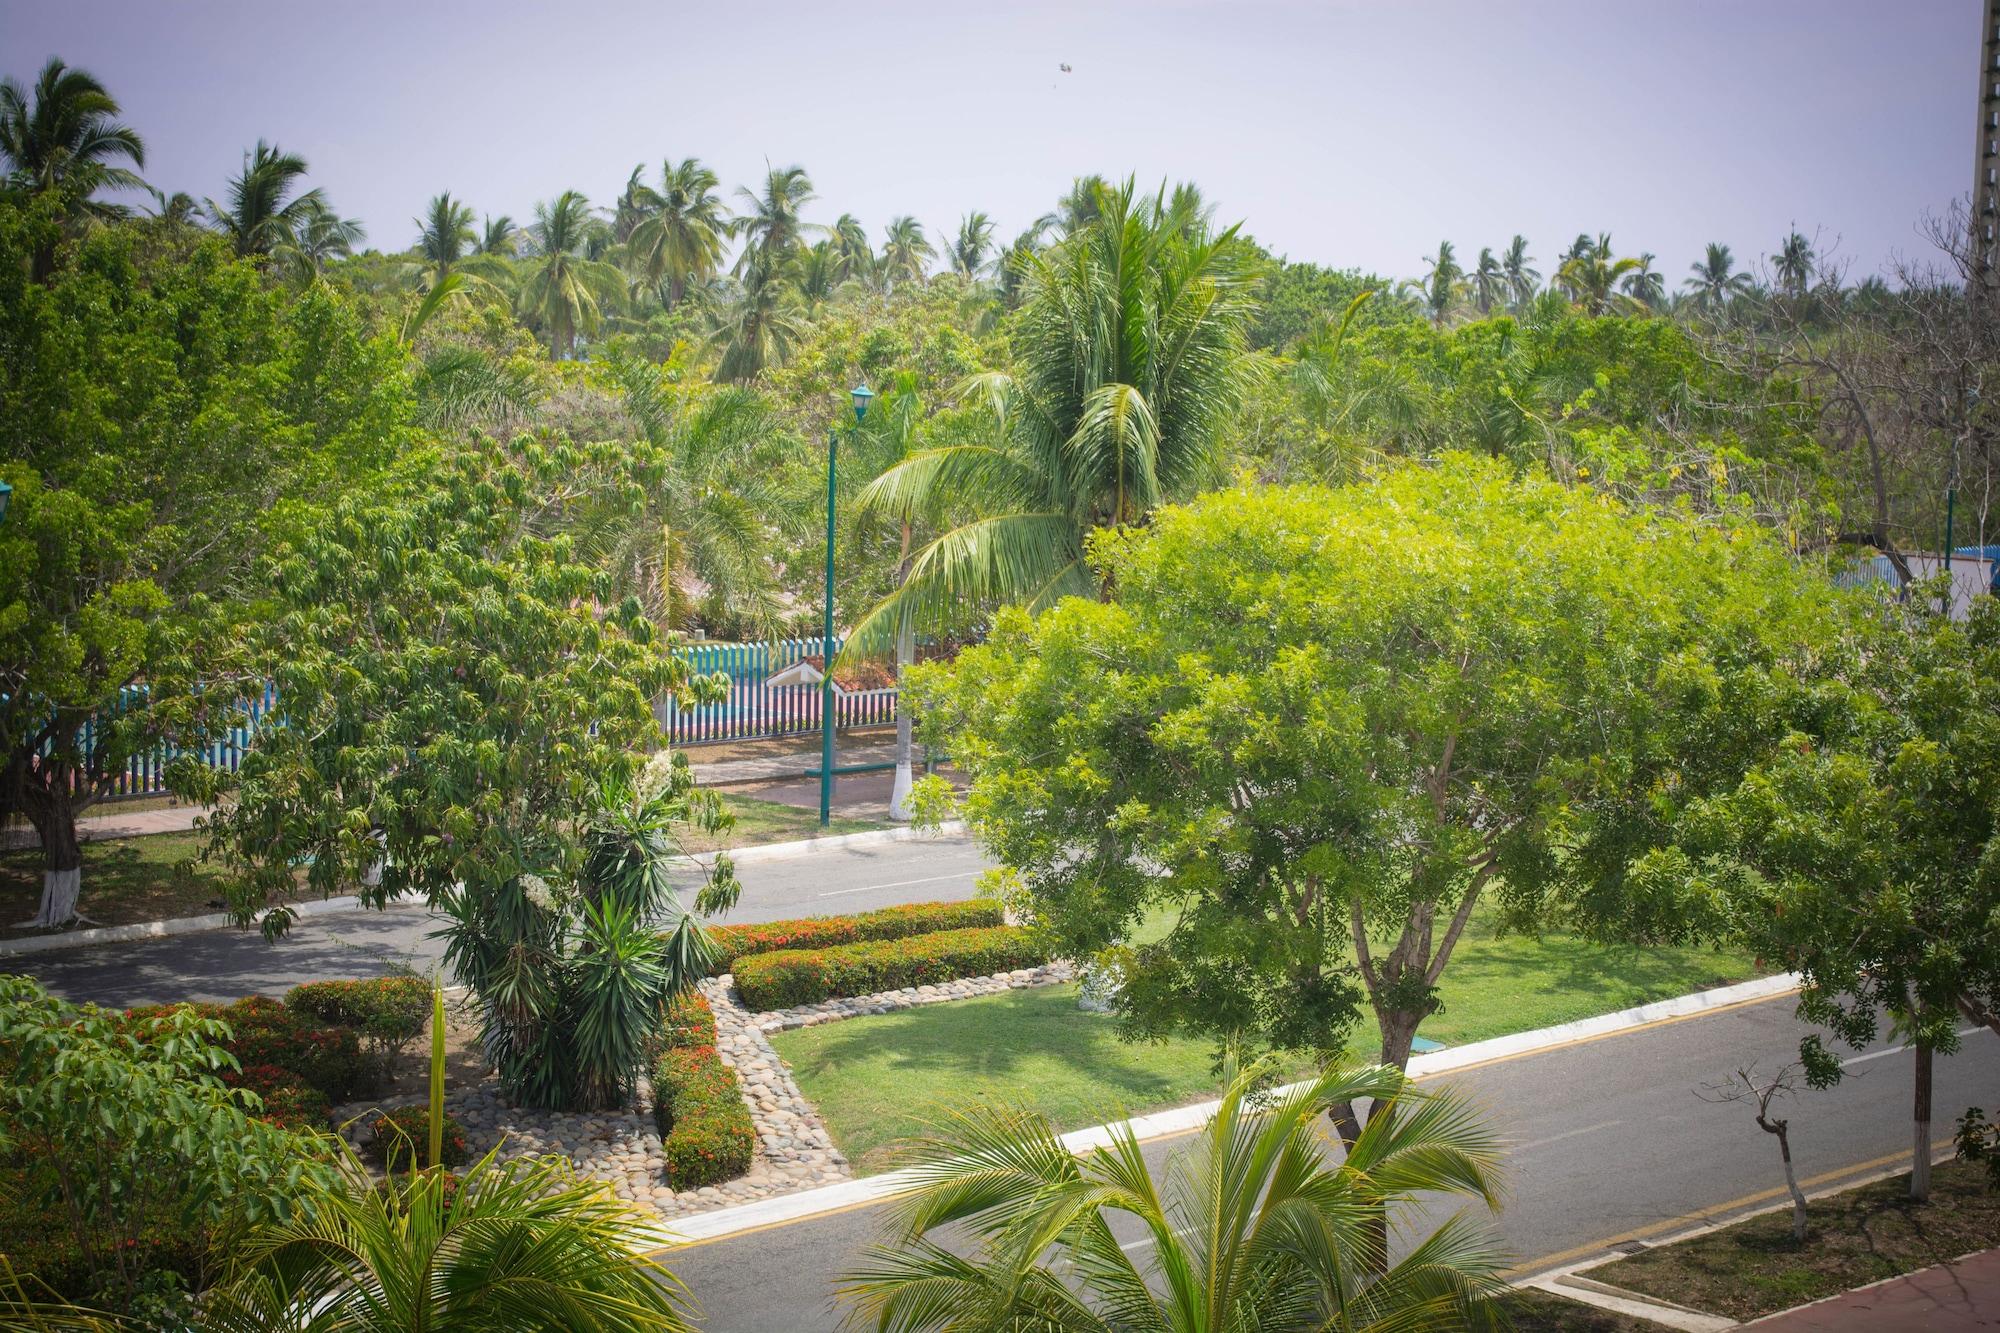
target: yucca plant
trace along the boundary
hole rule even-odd
[[[655,1221],[614,1197],[603,1183],[580,1181],[560,1157],[501,1160],[490,1153],[457,1179],[440,1172],[413,1173],[376,1184],[350,1155],[345,1171],[309,1191],[295,1220],[254,1232],[236,1249],[228,1278],[203,1300],[203,1328],[220,1333],[449,1333],[454,1330],[507,1330],[513,1333],[626,1333],[692,1329],[684,1286],[645,1252],[667,1242]]]
[[[635,783],[609,782],[601,789],[569,875],[553,867],[544,876],[525,872],[500,887],[482,890],[462,886],[443,896],[445,961],[471,987],[480,1016],[484,1049],[509,1096],[522,1105],[565,1110],[614,1108],[628,1104],[660,1033],[668,1003],[707,974],[708,947],[695,913],[684,909],[668,874],[684,827],[716,832],[729,822],[714,795],[696,788],[684,756],[663,754]],[[719,857],[695,905],[705,912],[734,901],[733,867]]]
[[[1267,1096],[1256,1091],[1266,1070],[1229,1063],[1219,1110],[1193,1145],[1172,1158],[1158,1179],[1129,1129],[1080,1159],[1064,1148],[1054,1127],[1040,1115],[986,1108],[956,1116],[948,1132],[915,1145],[912,1156],[919,1184],[896,1208],[889,1237],[839,1284],[851,1326],[899,1331],[1016,1329],[1204,1333],[1229,1331],[1447,1329],[1483,1326],[1489,1298],[1503,1289],[1500,1258],[1485,1228],[1463,1211],[1412,1242],[1399,1260],[1386,1251],[1391,1221],[1421,1194],[1454,1194],[1494,1206],[1499,1144],[1461,1095],[1419,1090],[1389,1066],[1336,1069],[1295,1090]],[[1327,1108],[1363,1097],[1377,1102],[1368,1125],[1342,1156],[1326,1120]]]

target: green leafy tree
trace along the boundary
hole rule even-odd
[[[203,730],[209,705],[193,693],[205,674],[196,644],[220,606],[240,606],[242,580],[275,523],[381,468],[405,440],[406,391],[400,353],[387,341],[365,339],[353,310],[323,283],[296,297],[267,285],[253,265],[232,260],[221,242],[189,229],[165,235],[132,225],[90,234],[44,284],[28,280],[28,260],[61,224],[48,203],[25,212],[0,205],[0,473],[16,488],[0,541],[0,808],[25,815],[41,835],[46,887],[36,924],[57,927],[75,918],[82,882],[76,819],[112,787],[132,755]]]
[[[309,283],[322,275],[329,264],[336,260],[352,256],[354,248],[366,235],[359,220],[342,218],[322,200],[314,199],[301,211],[295,228],[288,239],[281,241],[273,253],[276,258],[298,280]]]
[[[719,178],[697,159],[689,158],[676,163],[669,159],[662,166],[662,182],[658,193],[647,190],[641,204],[641,216],[628,241],[632,265],[652,287],[664,287],[666,307],[671,311],[681,303],[691,282],[707,280],[718,272],[727,227],[717,190]]]
[[[231,1277],[203,1301],[202,1327],[218,1333],[401,1333],[421,1329],[502,1328],[532,1333],[691,1333],[690,1302],[684,1287],[656,1261],[633,1250],[635,1238],[667,1239],[639,1211],[614,1199],[600,1184],[579,1180],[560,1157],[500,1159],[489,1153],[457,1180],[436,1172],[409,1173],[378,1185],[358,1162],[305,1191],[299,1217],[255,1231],[236,1249]]]
[[[301,226],[327,205],[319,188],[292,194],[309,169],[304,158],[261,140],[246,154],[242,170],[229,182],[226,205],[209,198],[203,204],[210,223],[227,238],[238,256],[269,255],[294,240]]]
[[[863,493],[862,504],[888,515],[912,515],[955,507],[964,517],[917,553],[901,588],[871,610],[849,638],[852,652],[879,652],[891,647],[902,621],[927,629],[979,607],[1005,603],[1042,607],[1067,594],[1093,594],[1097,587],[1084,558],[1085,539],[1098,528],[1141,522],[1154,505],[1195,492],[1220,472],[1216,428],[1238,400],[1245,376],[1244,330],[1249,316],[1251,253],[1233,226],[1217,231],[1170,208],[1163,198],[1136,195],[1128,184],[1101,192],[1095,222],[1027,261],[1028,296],[1012,335],[1018,369],[979,376],[969,388],[992,412],[988,438],[923,450],[886,471]]]
[[[614,265],[589,256],[592,234],[597,228],[586,197],[573,189],[536,207],[536,221],[530,230],[535,250],[533,266],[520,289],[518,308],[521,314],[543,330],[553,356],[560,360],[573,356],[578,338],[596,333],[606,308],[623,298],[624,280]]]
[[[872,1248],[838,1290],[856,1317],[883,1329],[924,1330],[1024,1328],[1163,1333],[1471,1327],[1484,1323],[1490,1299],[1505,1290],[1499,1254],[1485,1231],[1464,1211],[1435,1226],[1392,1266],[1377,1222],[1384,1210],[1413,1211],[1420,1196],[1454,1196],[1497,1208],[1499,1142],[1457,1093],[1424,1093],[1386,1067],[1335,1070],[1272,1099],[1259,1097],[1256,1067],[1238,1071],[1231,1062],[1218,1112],[1157,1178],[1128,1127],[1115,1130],[1111,1144],[1074,1157],[1042,1116],[992,1108],[971,1112],[911,1149],[914,1189],[893,1207],[891,1242]],[[1365,1097],[1385,1108],[1337,1162],[1327,1155],[1317,1121],[1329,1108]],[[1113,1218],[1134,1221],[1148,1245],[1120,1244]]]
[[[343,496],[298,524],[260,566],[269,599],[210,671],[276,685],[276,704],[235,772],[191,768],[179,775],[186,795],[226,801],[210,823],[210,854],[233,868],[229,907],[245,923],[260,913],[267,935],[290,928],[302,862],[307,893],[357,892],[372,906],[405,896],[513,893],[525,873],[576,875],[573,827],[593,813],[598,785],[626,773],[660,741],[653,702],[693,689],[683,658],[665,653],[636,598],[609,604],[610,575],[581,561],[560,526],[565,510],[603,503],[602,486],[640,502],[642,481],[565,444],[526,442],[518,454],[487,442],[413,455],[371,491]]]
[[[120,105],[94,76],[52,57],[44,66],[31,91],[10,78],[0,82],[0,159],[6,166],[5,186],[29,195],[50,195],[58,198],[65,213],[73,220],[108,221],[128,215],[124,206],[95,198],[100,189],[129,190],[145,187],[133,168],[144,168],[144,143],[136,131],[118,121]],[[37,276],[45,275],[53,262],[53,243],[33,257]],[[131,168],[115,165],[122,158]]]
[[[324,1174],[308,1143],[252,1115],[261,1108],[253,1094],[224,1086],[221,1075],[237,1068],[222,1046],[230,1034],[226,1024],[183,1007],[137,1021],[93,1006],[76,1006],[49,996],[30,978],[0,974],[0,1144],[34,1202],[60,1219],[71,1245],[119,1305],[129,1305],[139,1293],[160,1235],[225,1236],[247,1225],[290,1216],[297,1196]]]
[[[1124,941],[1155,911],[1174,920],[1162,941],[1127,951],[1119,1010],[1127,1034],[1148,1038],[1179,1030],[1303,1051],[1339,1051],[1364,1004],[1376,1017],[1382,1062],[1402,1066],[1473,912],[1494,893],[1503,919],[1536,930],[1623,890],[1635,860],[1667,838],[1676,804],[1735,782],[1768,726],[1754,707],[1810,655],[1834,593],[1752,532],[1623,508],[1604,496],[1456,455],[1349,488],[1239,489],[1155,513],[1151,527],[1103,534],[1094,546],[1111,598],[1065,600],[1036,619],[1011,611],[952,667],[919,667],[912,688],[928,737],[974,778],[966,810],[981,841],[1014,879],[1016,903],[1066,957],[1089,958]],[[1640,899],[1605,913],[1604,932],[1642,941],[1677,929],[1679,907]]]
[[[742,280],[737,298],[717,329],[715,340],[720,350],[714,378],[739,385],[756,380],[769,368],[782,366],[806,330],[805,310],[797,285],[788,279],[797,269],[796,257],[788,257],[784,267],[775,271],[757,265],[749,269]]]
[[[1916,602],[1859,618],[1839,653],[1825,655],[1812,708],[1792,711],[1796,728],[1734,788],[1689,811],[1683,852],[1661,858],[1652,878],[1690,885],[1690,920],[1700,920],[1720,903],[1734,932],[1768,961],[1803,974],[1799,1015],[1859,1050],[1887,1030],[1914,1046],[1912,1198],[1927,1198],[1932,1144],[1933,1056],[1958,1050],[1961,1015],[2000,1031],[2000,819],[2000,604],[1981,597],[1967,623],[1952,623]],[[1809,1080],[1822,1087],[1840,1079],[1842,1067],[1815,1032],[1800,1048]]]
[[[1620,287],[1640,273],[1643,266],[1639,258],[1617,258],[1612,252],[1610,238],[1607,233],[1592,241],[1579,237],[1584,244],[1565,259],[1558,272],[1558,281],[1586,315],[1598,316],[1642,312],[1645,303]]]

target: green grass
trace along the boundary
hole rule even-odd
[[[192,861],[202,845],[202,836],[190,831],[84,843],[81,911],[104,924],[120,924],[202,914],[220,910],[221,891],[218,868]],[[0,853],[0,937],[29,933],[12,925],[33,915],[39,903],[44,862],[39,848]]]
[[[948,1105],[1019,1102],[1039,1110],[1065,1131],[1214,1096],[1213,1043],[1187,1038],[1137,1045],[1119,1041],[1112,1018],[1077,1009],[1074,985],[1024,990],[795,1030],[771,1038],[805,1095],[820,1109],[837,1143],[863,1174],[888,1168],[893,1144],[919,1132]],[[1748,956],[1695,949],[1609,950],[1569,936],[1497,938],[1485,922],[1475,918],[1442,980],[1445,1010],[1424,1024],[1423,1035],[1453,1045],[1569,1021],[1748,978],[1759,971]],[[1357,1033],[1357,1048],[1372,1049],[1373,1027]]]
[[[689,838],[690,850],[709,850],[712,846],[741,847],[866,831],[889,827],[885,822],[835,816],[826,829],[820,827],[817,810],[746,796],[724,794],[724,806],[737,817],[735,826],[726,836],[712,843]]]

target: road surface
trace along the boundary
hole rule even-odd
[[[379,911],[357,910],[304,918],[284,940],[267,944],[256,930],[227,930],[0,957],[0,971],[32,974],[62,998],[123,1007],[185,999],[225,1001],[254,993],[276,994],[303,981],[373,975],[405,966],[427,973],[442,952],[432,933],[441,923],[422,905],[410,904]],[[737,868],[743,891],[739,905],[723,921],[749,922],[859,911],[902,903],[971,897],[976,877],[986,864],[966,837],[930,838],[748,861]],[[691,870],[679,877],[685,885],[696,882]]]

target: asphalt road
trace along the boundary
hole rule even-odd
[[[431,934],[440,923],[424,906],[411,904],[380,911],[359,910],[305,918],[285,939],[267,944],[256,930],[226,929],[179,936],[0,957],[0,971],[36,975],[55,995],[120,1007],[185,999],[226,1001],[257,992],[276,994],[302,981],[375,975],[404,966],[428,973],[442,949]],[[744,887],[739,905],[723,921],[748,922],[859,911],[902,903],[968,898],[985,863],[966,837],[940,837],[856,848],[838,848],[743,863],[736,872]],[[682,880],[691,885],[697,877],[689,870]]]
[[[1753,1061],[1771,1071],[1794,1055],[1802,1031],[1789,996],[1458,1071],[1438,1078],[1469,1091],[1511,1138],[1508,1197],[1494,1224],[1524,1276],[1603,1253],[1615,1239],[1661,1235],[1768,1203],[1783,1194],[1775,1141],[1756,1127],[1746,1106],[1704,1103],[1693,1090]],[[875,1205],[681,1248],[664,1257],[704,1307],[703,1329],[718,1333],[831,1329],[838,1323],[830,1301],[833,1280],[877,1234],[884,1209]],[[1907,1052],[1883,1047],[1854,1061],[1848,1078],[1832,1092],[1806,1094],[1788,1107],[1796,1163],[1808,1190],[1880,1170],[1908,1154],[1911,1062]],[[1935,1141],[1949,1137],[1949,1121],[1970,1104],[2000,1105],[2000,1049],[1984,1030],[1968,1037],[1959,1056],[1937,1061]],[[1155,1166],[1187,1141],[1168,1139],[1146,1145]]]

